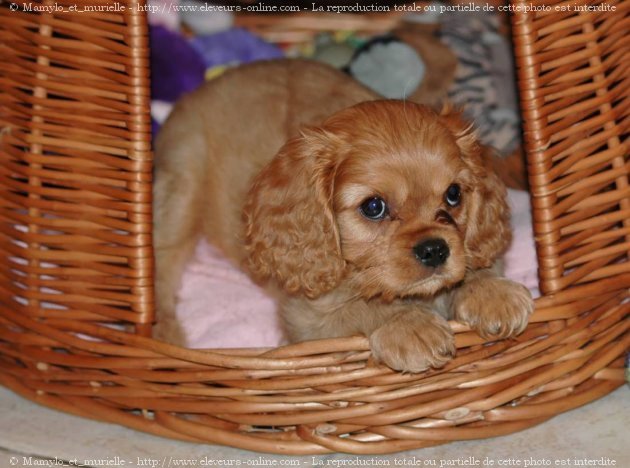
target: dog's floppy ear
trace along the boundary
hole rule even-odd
[[[244,209],[245,233],[245,243],[247,252],[246,267],[260,280],[273,279],[289,293],[304,293],[307,297],[314,298],[336,287],[343,274],[345,263],[341,256],[338,230],[332,208],[333,187],[336,168],[335,154],[329,149],[336,137],[318,129],[310,128],[302,130],[301,135],[287,142],[275,157],[255,178],[248,194]]]
[[[491,148],[480,144],[472,125],[463,119],[460,112],[454,111],[447,106],[442,112],[442,118],[455,137],[462,156],[471,174],[472,198],[469,205],[469,212],[466,230],[465,244],[470,267],[474,269],[487,268],[493,265],[498,256],[504,253],[511,241],[510,212],[507,202],[507,191],[504,184],[493,170],[491,158],[496,157]]]

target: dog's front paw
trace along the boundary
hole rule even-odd
[[[480,279],[469,282],[462,285],[455,296],[453,307],[455,319],[470,326],[485,339],[494,338],[502,339],[520,334],[527,326],[529,315],[533,312],[534,306],[530,291],[522,285],[507,279],[498,277]]]
[[[438,368],[444,366],[455,354],[454,338],[448,323],[441,317],[429,312],[410,312],[398,315],[374,331],[369,337],[372,354],[377,361],[381,362],[395,370],[410,372],[421,372],[431,367]]]

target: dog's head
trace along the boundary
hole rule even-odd
[[[344,282],[364,298],[379,296],[386,300],[409,296],[429,296],[462,280],[467,270],[490,267],[510,242],[509,216],[504,185],[486,164],[486,151],[459,113],[448,110],[440,114],[424,106],[402,101],[374,101],[357,105],[334,114],[319,127],[305,129],[300,136],[286,143],[269,165],[257,176],[249,192],[244,212],[246,228],[247,267],[260,279],[273,278],[289,293],[302,293],[313,299]]]

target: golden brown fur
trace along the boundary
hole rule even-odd
[[[530,293],[522,286],[497,276],[494,265],[508,244],[510,236],[504,186],[488,167],[485,151],[458,113],[447,111],[443,116],[424,106],[402,101],[368,101],[376,96],[338,73],[323,66],[299,62],[272,62],[234,71],[183,100],[167,123],[158,139],[156,155],[156,245],[159,336],[177,342],[173,317],[175,293],[182,267],[199,235],[203,235],[258,280],[279,288],[281,313],[292,341],[363,333],[369,337],[374,357],[395,369],[413,371],[443,365],[454,353],[453,337],[445,319],[453,317],[471,325],[484,336],[506,337],[522,332],[532,309]],[[419,260],[418,247],[435,238],[446,244],[448,258],[439,264],[428,266]],[[364,201],[377,195],[387,202],[388,215],[378,220],[368,219],[359,209]],[[461,203],[453,207],[445,202],[445,191],[454,183],[461,187]],[[303,123],[317,124],[298,131]]]
[[[154,213],[155,222],[154,239],[156,263],[156,294],[158,322],[153,335],[168,342],[186,344],[174,316],[177,289],[184,266],[200,236],[204,236],[238,266],[245,258],[242,237],[242,207],[252,179],[290,137],[296,136],[304,124],[317,123],[339,110],[365,100],[376,99],[376,95],[344,74],[329,67],[302,60],[282,60],[255,63],[231,70],[180,100],[157,137],[155,151]]]

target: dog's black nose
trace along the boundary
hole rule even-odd
[[[422,264],[428,267],[437,267],[445,263],[449,256],[450,252],[448,245],[442,238],[432,238],[420,243],[413,248],[415,255]]]

